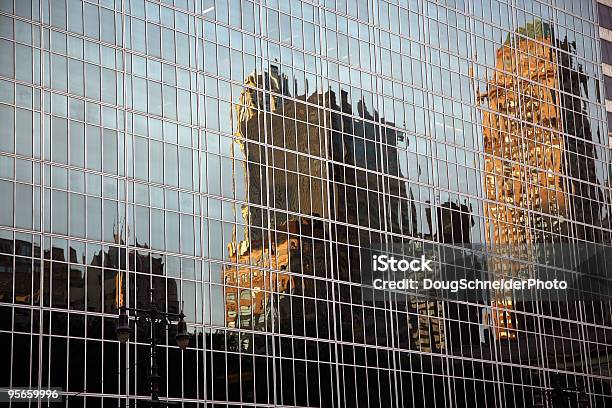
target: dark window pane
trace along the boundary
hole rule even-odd
[[[0,302],[12,302],[13,298],[13,256],[0,255],[0,278],[2,283],[0,286]]]

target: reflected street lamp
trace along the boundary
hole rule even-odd
[[[118,340],[122,343],[126,343],[129,339],[131,334],[131,330],[129,325],[128,316],[124,307],[123,306],[120,310],[118,321],[116,327],[116,332]]]
[[[116,326],[116,334],[119,341],[124,344],[129,341],[131,333],[131,329],[129,325],[128,312],[131,312],[132,315],[148,322],[151,334],[150,345],[150,358],[151,364],[149,376],[151,395],[151,402],[155,404],[159,404],[159,386],[161,378],[158,371],[157,358],[157,335],[158,329],[161,325],[166,331],[171,325],[173,320],[177,320],[175,340],[178,346],[184,351],[189,344],[190,338],[185,320],[183,310],[179,314],[160,311],[154,301],[154,289],[151,288],[148,308],[145,309],[122,306],[119,309],[119,315]]]

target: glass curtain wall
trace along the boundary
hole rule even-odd
[[[597,2],[584,0],[0,0],[0,317],[0,388],[60,387],[65,407],[144,407],[149,393],[149,330],[135,319],[129,345],[119,344],[114,330],[119,306],[145,307],[155,287],[154,301],[164,312],[185,312],[191,344],[182,352],[175,343],[173,329],[163,334],[159,351],[162,397],[189,407],[604,407],[612,405],[612,283],[611,163],[602,80]],[[433,269],[419,278],[489,280],[549,276],[567,280],[569,289],[548,294],[486,290],[452,293],[445,291],[391,291],[375,289],[368,271],[375,248],[400,248],[403,253],[432,258]]]

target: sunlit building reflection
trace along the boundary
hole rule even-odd
[[[532,265],[534,260],[553,256],[553,245],[567,241],[573,230],[577,239],[599,240],[597,226],[602,224],[603,202],[594,165],[595,151],[592,143],[593,137],[582,98],[587,93],[586,78],[572,56],[576,44],[557,39],[549,23],[537,19],[508,36],[502,47],[496,51],[496,69],[488,81],[486,91],[477,95],[480,103],[486,102],[482,111],[482,121],[484,141],[484,186],[487,200],[484,204],[486,219],[485,240],[494,255],[488,259],[489,270],[495,279],[535,277],[536,271]],[[493,330],[497,339],[515,339],[512,309],[516,306],[511,292],[492,293],[491,308],[483,316],[484,320],[492,319]],[[585,223],[587,227],[576,227],[574,222]]]

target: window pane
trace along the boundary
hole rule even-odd
[[[19,183],[16,184],[15,199],[15,226],[21,228],[32,229],[33,225],[32,209],[33,205],[33,190],[32,186]]]
[[[34,134],[34,130],[32,124],[32,112],[28,110],[18,108],[16,111],[16,135],[18,142],[16,146],[17,148],[17,154],[28,156],[33,156],[33,149],[32,138]]]
[[[68,137],[67,120],[62,118],[52,117],[51,122],[52,129],[51,130],[51,148],[52,150],[51,159],[56,162],[67,164],[68,154]]]
[[[78,194],[70,194],[70,234],[78,237],[85,238],[85,196]]]
[[[99,11],[98,7],[93,5],[89,3],[84,3],[83,8],[84,23],[85,35],[99,40],[99,24],[100,26],[99,17]]]
[[[0,206],[3,210],[0,213],[0,225],[9,226],[13,226],[13,183],[8,181],[0,180]]]
[[[101,200],[97,198],[92,197],[88,197],[87,200],[86,219],[87,217],[87,238],[97,240],[102,240],[101,205]]]
[[[68,208],[67,193],[62,191],[53,190],[51,198],[52,198],[51,202],[52,232],[54,233],[67,235],[68,231],[68,227],[67,223],[68,217]]]
[[[14,153],[15,149],[15,139],[14,141],[15,133],[14,127],[15,125],[15,112],[13,107],[2,104],[0,104],[0,123],[2,123],[2,126],[0,126],[0,150],[5,152]]]

